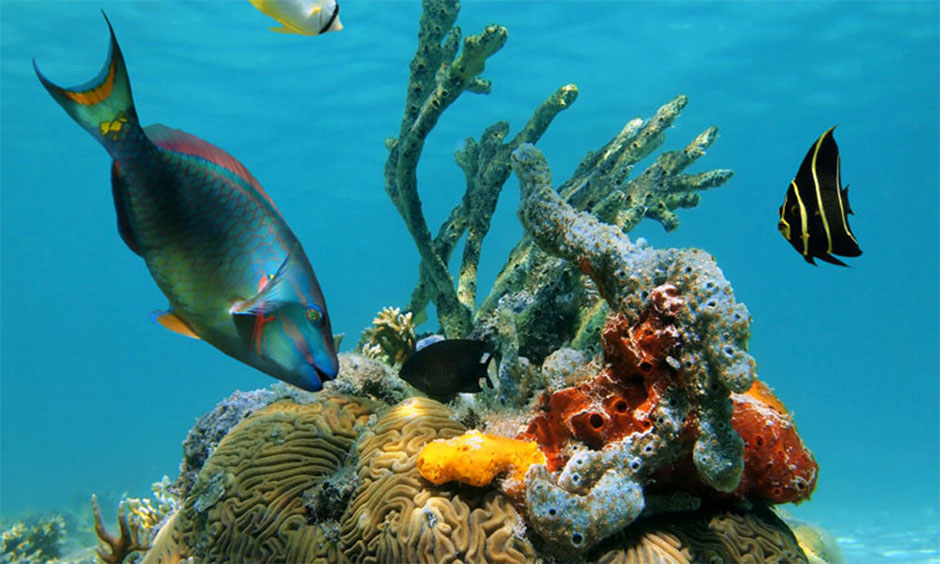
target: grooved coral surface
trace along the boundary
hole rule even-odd
[[[806,563],[807,559],[793,534],[783,522],[765,507],[758,507],[749,512],[715,509],[663,516],[638,522],[624,533],[599,547],[592,559],[605,564],[642,564],[663,563],[690,564],[694,562],[735,563],[782,563],[793,564]]]
[[[534,549],[526,539],[516,534],[523,528],[522,520],[507,498],[498,492],[463,488],[437,488],[420,476],[416,465],[418,454],[425,444],[435,439],[449,439],[462,434],[466,428],[451,419],[452,413],[446,406],[426,398],[411,398],[392,408],[382,415],[358,446],[359,462],[359,486],[341,523],[341,544],[344,557],[356,562],[527,562],[535,558]]]
[[[324,396],[307,405],[286,401],[276,402],[254,413],[230,431],[205,463],[181,509],[160,534],[160,542],[147,555],[147,562],[173,562],[191,556],[200,561],[253,562],[283,560],[296,534],[309,525],[302,494],[341,467],[361,427],[366,424],[370,415],[368,404],[349,398]],[[316,555],[305,555],[303,560],[313,559]]]

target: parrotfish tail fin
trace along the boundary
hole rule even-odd
[[[134,108],[130,85],[123,57],[110,23],[105,15],[110,33],[110,45],[107,59],[102,70],[95,78],[84,84],[70,88],[62,88],[52,82],[42,74],[34,59],[33,64],[38,78],[46,89],[74,120],[87,130],[111,152],[117,144],[127,139],[129,135],[143,136]]]

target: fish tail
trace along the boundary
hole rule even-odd
[[[131,138],[145,138],[138,122],[133,102],[130,85],[123,57],[110,23],[105,15],[110,34],[110,45],[107,59],[101,72],[93,79],[81,85],[69,88],[63,88],[53,83],[42,74],[34,59],[33,66],[39,80],[52,96],[78,124],[91,133],[114,156],[120,144]]]

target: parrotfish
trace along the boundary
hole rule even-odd
[[[113,160],[111,168],[112,191],[119,233],[129,248],[143,258],[153,278],[170,303],[170,310],[157,314],[157,321],[173,331],[203,340],[225,353],[278,379],[312,392],[321,389],[323,380],[334,378],[338,370],[329,317],[321,289],[303,248],[266,192],[244,165],[223,150],[188,133],[158,124],[140,127],[125,64],[108,17],[110,45],[105,66],[95,79],[74,88],[61,88],[50,81],[33,65],[41,83],[68,114],[102,144]]]
[[[486,352],[486,343],[479,340],[453,339],[439,341],[422,348],[407,359],[402,366],[399,373],[400,377],[432,398],[442,402],[450,401],[458,392],[472,393],[481,392],[480,379],[485,378],[490,388],[494,386],[487,373],[487,369],[492,356],[483,357]]]
[[[280,33],[295,34],[313,36],[332,31],[340,31],[343,27],[339,19],[339,4],[334,0],[249,0],[258,10],[279,22],[282,26],[269,28],[273,31]]]
[[[853,214],[848,201],[848,186],[842,189],[839,151],[833,136],[834,126],[824,132],[809,149],[795,177],[790,184],[783,204],[779,209],[778,230],[808,262],[815,265],[814,257],[836,265],[848,266],[832,255],[851,257],[862,255],[858,243],[848,224],[847,215]]]

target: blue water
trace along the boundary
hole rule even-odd
[[[495,21],[510,28],[509,42],[486,66],[491,95],[464,95],[447,111],[428,140],[419,171],[421,197],[433,230],[464,193],[463,173],[453,162],[453,150],[501,118],[518,130],[536,105],[560,86],[573,81],[581,89],[577,103],[559,116],[540,143],[560,184],[587,150],[598,148],[633,117],[650,115],[673,96],[685,92],[691,102],[667,138],[664,149],[681,148],[708,125],[718,124],[721,136],[694,169],[733,168],[736,174],[726,186],[704,194],[700,207],[680,211],[681,227],[671,234],[648,220],[632,233],[660,247],[701,247],[712,253],[754,318],[750,347],[760,371],[794,414],[801,434],[822,468],[815,496],[792,513],[820,523],[838,537],[850,562],[939,561],[940,477],[938,418],[938,290],[940,37],[937,2],[650,3],[466,1],[457,22],[470,34]],[[232,391],[268,386],[272,380],[205,345],[165,331],[148,320],[148,312],[167,305],[143,265],[116,234],[107,154],[52,101],[32,73],[31,58],[58,84],[80,84],[98,73],[107,51],[107,29],[98,9],[107,11],[125,55],[141,121],[171,124],[220,145],[244,162],[267,189],[303,243],[325,291],[335,332],[345,332],[347,351],[381,306],[405,304],[416,279],[417,252],[383,189],[384,138],[397,135],[420,9],[418,2],[343,2],[344,31],[312,39],[267,32],[270,22],[247,2],[4,2],[0,3],[0,186],[2,190],[2,291],[0,511],[4,517],[84,505],[92,493],[143,496],[163,474],[176,475],[181,442],[195,419]],[[777,208],[810,142],[834,123],[842,157],[842,180],[851,185],[852,227],[865,253],[846,268],[807,265],[776,232]],[[508,181],[483,252],[480,289],[487,288],[522,230],[515,215],[518,192],[515,178]]]

